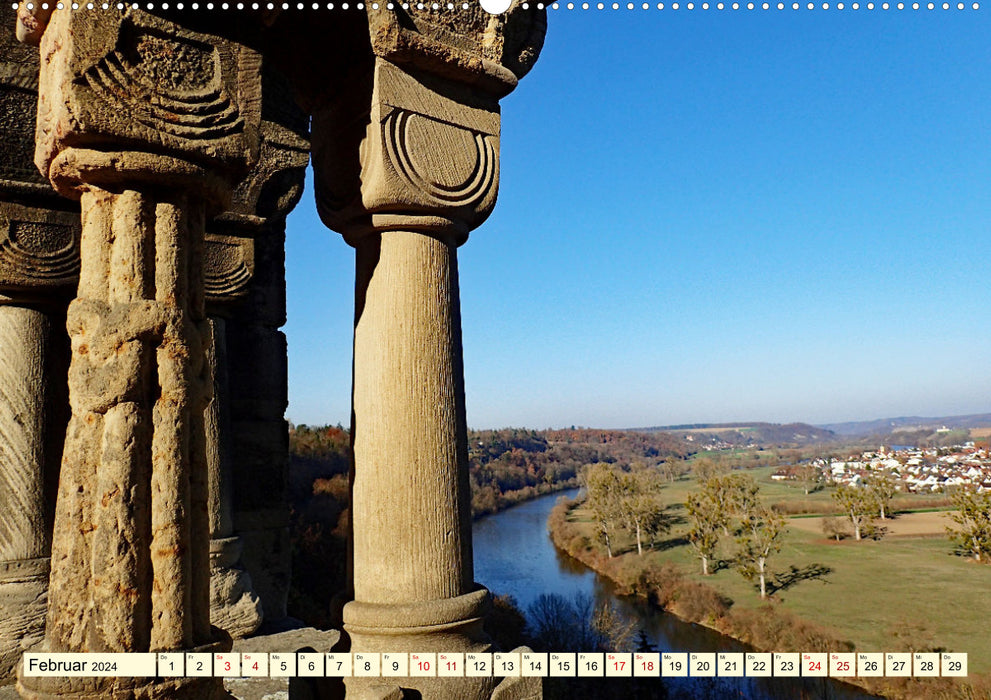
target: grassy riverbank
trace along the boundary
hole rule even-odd
[[[617,583],[628,593],[645,597],[686,620],[704,624],[766,651],[893,651],[930,650],[967,651],[971,678],[917,681],[910,679],[861,679],[866,689],[896,698],[991,698],[991,635],[987,635],[988,606],[981,594],[991,583],[991,567],[977,565],[953,554],[951,544],[941,535],[941,516],[927,513],[928,523],[915,526],[916,533],[862,542],[826,540],[808,518],[798,527],[788,526],[782,551],[769,562],[774,573],[771,602],[762,604],[753,586],[730,567],[731,554],[727,546],[713,575],[704,578],[685,535],[688,526],[680,522],[657,542],[655,549],[639,557],[630,542],[620,541],[616,550],[623,553],[610,559],[595,540],[595,529],[582,507],[564,503],[556,507],[547,523],[556,546]],[[664,489],[674,515],[681,513],[679,500],[691,485],[679,481],[676,488]],[[776,500],[790,494],[780,490],[767,496]]]

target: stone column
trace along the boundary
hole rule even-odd
[[[467,490],[467,467],[456,246],[453,237],[394,228],[357,241],[357,295],[360,314],[356,316],[354,346],[355,479],[353,488],[354,548],[354,583],[357,600],[369,604],[389,604],[399,600],[414,603],[463,597],[474,592],[470,528],[470,495]],[[485,596],[477,593],[470,598],[481,601]]]
[[[215,335],[222,371],[215,384],[223,399],[222,459],[230,465],[217,505],[221,508],[210,549],[214,552],[213,607],[214,623],[238,637],[263,620],[268,631],[285,625],[290,578],[290,561],[288,489],[288,428],[284,416],[288,400],[286,339],[280,328],[286,321],[285,273],[284,262],[285,218],[299,200],[309,156],[309,118],[294,104],[286,79],[266,56],[262,71],[260,148],[257,164],[235,188],[230,208],[208,226],[208,243],[212,274],[207,278],[208,310],[221,325]],[[273,54],[285,48],[275,44],[267,50]]]
[[[205,287],[212,341],[208,355],[213,381],[213,397],[205,412],[209,498],[208,510],[210,534],[210,622],[235,638],[248,636],[257,630],[263,619],[262,602],[254,589],[251,576],[241,565],[243,542],[236,532],[233,520],[234,502],[233,491],[234,485],[235,437],[232,430],[227,329],[230,307],[243,299],[252,280],[254,269],[254,240],[238,231],[225,234],[207,234],[205,250]],[[232,228],[224,223],[233,215],[229,212],[212,222],[209,228]]]
[[[250,107],[253,79],[257,93],[257,63],[250,52],[215,37],[190,32],[166,20],[133,9],[116,12],[54,12],[40,40],[42,61],[36,162],[59,192],[80,199],[82,226],[78,293],[69,307],[67,323],[72,349],[69,383],[71,411],[57,500],[45,644],[50,651],[98,651],[217,650],[229,648],[230,638],[210,625],[208,481],[204,411],[212,395],[212,377],[207,355],[211,340],[205,309],[203,272],[205,223],[209,212],[219,211],[229,198],[229,179],[244,171],[258,122]],[[209,698],[223,695],[220,679],[22,678],[17,685],[23,697],[132,698]]]
[[[356,248],[357,273],[354,347],[352,515],[353,600],[343,608],[344,625],[354,651],[484,651],[492,648],[481,627],[490,605],[488,591],[473,581],[470,508],[457,259],[457,248],[494,207],[498,182],[499,118],[497,98],[510,91],[531,61],[543,36],[542,14],[515,7],[504,19],[513,31],[480,10],[450,16],[461,42],[448,44],[452,35],[428,22],[429,11],[402,22],[390,12],[369,12],[372,54],[363,77],[359,70],[348,96],[314,113],[313,138],[318,209],[325,223]],[[405,678],[397,684],[431,698],[538,697],[540,681],[510,681],[497,688],[494,678]],[[393,697],[397,689],[377,680],[354,678],[346,680],[349,697]]]
[[[73,348],[69,382],[72,416],[67,434],[57,505],[46,637],[50,651],[133,651],[224,648],[210,629],[206,457],[203,412],[211,394],[209,366],[204,360],[210,333],[203,315],[201,259],[204,203],[183,193],[169,196],[131,188],[114,194],[90,183],[82,196],[83,233],[79,294],[70,306],[67,323]],[[147,679],[20,679],[24,697],[55,697],[67,692],[79,697],[126,697]],[[160,693],[206,698],[221,687],[212,681],[168,683],[159,688]],[[65,150],[58,165],[77,174],[105,164],[99,154]],[[117,164],[128,165],[128,153]]]
[[[0,528],[0,561],[32,560],[46,556],[48,534],[44,520],[45,504],[43,474],[39,467],[44,463],[44,414],[40,408],[45,402],[45,358],[51,329],[47,316],[40,311],[31,308],[3,305],[0,309],[0,441],[5,458],[0,465],[0,490],[4,495],[6,516]]]
[[[232,516],[233,502],[232,490],[233,480],[231,445],[230,398],[228,384],[226,337],[226,320],[215,315],[209,319],[213,341],[208,358],[214,376],[213,397],[205,412],[209,503],[208,511],[210,536],[210,591],[211,623],[236,638],[248,636],[261,626],[263,614],[261,601],[253,589],[251,577],[240,565],[243,543],[234,531]]]
[[[72,203],[59,198],[32,163],[38,72],[37,49],[17,43],[12,30],[16,15],[8,5],[0,9],[0,26],[7,26],[7,33],[0,33],[0,110],[6,116],[0,123],[0,242],[0,513],[0,667],[0,683],[12,678],[22,653],[42,641],[47,600],[50,543],[59,465],[69,412],[65,385],[69,351],[64,329],[66,308],[78,271],[79,216]]]
[[[20,653],[41,641],[46,600],[50,527],[45,486],[45,465],[49,447],[46,443],[46,367],[52,329],[48,316],[42,311],[20,306],[0,305],[0,500],[5,515],[0,526],[0,606],[5,614],[0,619],[0,636],[3,640],[2,659],[4,671],[10,672],[19,659]]]

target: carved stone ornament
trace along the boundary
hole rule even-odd
[[[537,58],[546,29],[546,12],[515,2],[504,15],[491,15],[475,4],[458,12],[438,13],[427,10],[368,10],[371,62],[356,73],[343,97],[314,113],[313,140],[318,211],[323,221],[353,245],[366,233],[400,229],[433,233],[463,244],[468,232],[482,223],[495,205],[499,174],[499,98],[511,91]]]
[[[497,98],[509,93],[534,64],[542,47],[546,30],[546,10],[537,9],[533,2],[525,6],[521,0],[515,0],[506,12],[496,15],[491,14],[474,2],[454,12],[435,12],[427,6],[418,10],[412,3],[407,11],[397,7],[393,12],[385,12],[368,7],[368,13],[373,53],[395,64],[408,66],[475,86]]]
[[[372,231],[398,228],[454,234],[460,244],[467,238],[468,231],[482,223],[495,205],[498,185],[499,119],[498,111],[447,96],[385,60],[376,57],[374,68],[374,90],[366,135],[361,145],[361,172],[341,170],[318,175],[317,192],[318,210],[326,225],[341,232],[349,243]]]
[[[205,238],[204,253],[204,290],[208,302],[223,301],[230,301],[241,298],[247,293],[254,271],[254,242],[252,238],[233,236],[224,236],[216,234],[207,234]]]
[[[0,203],[0,291],[8,292],[70,287],[75,283],[79,269],[79,216],[71,213],[26,207],[11,203]]]
[[[69,148],[96,150],[164,152],[177,159],[203,164],[211,171],[232,179],[241,177],[257,157],[257,133],[260,120],[259,56],[246,48],[214,36],[197,33],[139,9],[91,11],[55,11],[41,39],[41,56],[47,57],[40,88],[35,162],[61,193],[78,198],[72,179],[61,181],[51,167],[58,154]],[[157,178],[167,184],[177,168],[152,169],[125,165],[130,177],[145,169],[144,177]],[[111,181],[122,168],[112,157],[103,167]],[[91,183],[101,178],[89,172],[80,179]],[[76,39],[63,46],[65,36],[72,36]]]

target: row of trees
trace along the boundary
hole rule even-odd
[[[586,505],[598,527],[598,532],[611,559],[614,555],[614,538],[617,531],[626,530],[635,538],[638,555],[642,555],[645,541],[652,546],[657,536],[670,530],[671,520],[658,496],[663,485],[659,471],[651,468],[640,468],[628,471],[600,462],[583,469],[582,479],[586,492]]]
[[[689,494],[685,504],[689,519],[688,539],[701,562],[703,575],[710,575],[710,562],[714,559],[719,542],[723,538],[732,536],[736,544],[734,562],[739,572],[749,581],[758,580],[761,598],[767,598],[768,559],[781,548],[780,540],[784,530],[784,517],[763,504],[759,497],[759,487],[752,477],[737,473],[702,473],[699,489]]]
[[[889,473],[879,472],[866,478],[862,486],[843,484],[839,485],[831,496],[854,528],[855,540],[860,541],[865,536],[870,536],[874,531],[874,519],[886,520],[890,515],[890,502],[896,492],[895,482]],[[824,529],[827,535],[840,537],[842,530],[835,521],[827,518],[824,522]]]
[[[946,528],[947,535],[958,547],[979,562],[991,560],[991,491],[980,491],[972,485],[965,485],[950,492],[952,510],[945,514],[955,524]],[[896,490],[893,479],[889,475],[881,473],[867,478],[862,487],[839,485],[833,494],[833,498],[842,509],[845,517],[853,527],[855,539],[859,541],[875,534],[875,519],[886,520],[890,515],[890,502]],[[826,535],[840,539],[845,530],[836,518],[829,517],[823,519],[823,530]]]

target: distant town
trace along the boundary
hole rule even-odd
[[[877,451],[853,455],[842,460],[835,458],[816,458],[809,463],[816,468],[824,481],[855,486],[861,485],[865,479],[873,475],[886,474],[891,477],[897,490],[912,493],[932,493],[962,486],[976,486],[979,492],[991,491],[991,455],[986,442],[968,441],[962,444],[945,447],[922,448],[903,446],[880,447]],[[777,481],[800,479],[799,465],[781,468],[770,477]]]

